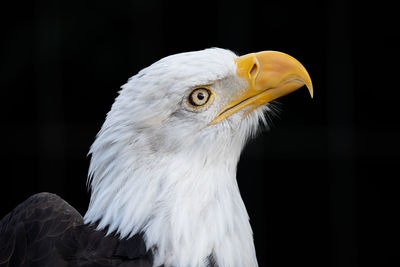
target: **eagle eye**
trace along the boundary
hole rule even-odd
[[[195,108],[199,108],[207,104],[211,98],[212,94],[211,90],[207,88],[203,87],[197,87],[199,88],[195,88],[190,94],[188,98],[188,103],[191,107]]]

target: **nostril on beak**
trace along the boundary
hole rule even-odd
[[[257,78],[257,76],[259,72],[259,64],[258,62],[254,62],[254,63],[251,68],[249,72],[249,77],[251,82],[254,83],[256,78]]]
[[[258,69],[258,65],[256,63],[254,64],[253,65],[251,69],[249,75],[250,73],[250,76],[256,75],[257,69]]]

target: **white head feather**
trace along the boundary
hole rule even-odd
[[[122,88],[90,150],[92,156],[89,172],[89,182],[92,193],[89,208],[85,216],[85,223],[99,222],[98,229],[108,228],[109,232],[117,231],[121,237],[130,237],[138,233],[143,233],[147,247],[154,252],[154,266],[197,267],[208,266],[210,255],[219,267],[253,267],[257,265],[252,233],[247,212],[241,198],[236,180],[236,168],[243,146],[250,135],[255,132],[260,120],[264,120],[263,112],[268,108],[264,105],[246,116],[240,111],[213,125],[208,124],[234,93],[245,88],[248,83],[236,75],[235,54],[227,50],[214,48],[201,51],[178,54],[164,58],[136,74]],[[192,109],[185,101],[193,88],[206,84],[215,92],[208,105],[200,109]]]

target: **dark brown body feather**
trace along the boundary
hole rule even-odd
[[[66,266],[93,267],[117,266],[124,267],[152,267],[152,254],[146,250],[144,241],[141,235],[136,235],[129,239],[119,239],[117,235],[106,236],[106,231],[97,231],[94,225],[84,225],[82,216],[66,202],[56,195],[48,193],[39,193],[29,198],[18,206],[0,221],[0,267],[37,267],[62,267]]]

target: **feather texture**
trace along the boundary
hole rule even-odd
[[[143,237],[139,234],[127,239],[122,239],[113,233],[105,236],[106,232],[96,230],[96,225],[84,225],[82,216],[66,202],[56,195],[48,193],[41,193],[32,196],[17,207],[0,221],[0,267],[16,267],[20,266],[29,267],[62,267],[66,266],[97,267],[153,267],[151,252],[146,251]]]
[[[124,238],[143,232],[147,248],[153,248],[155,265],[200,267],[208,264],[208,259],[211,254],[219,267],[257,266],[252,234],[247,212],[241,198],[236,180],[236,166],[246,140],[255,132],[266,106],[243,118],[246,111],[238,112],[220,123],[212,126],[207,125],[227,100],[247,85],[236,75],[235,54],[224,49],[208,49],[202,51],[179,54],[165,58],[143,70],[124,85],[90,151],[91,157],[89,180],[92,195],[90,205],[85,217],[87,223],[99,221],[99,230],[109,226],[109,232],[116,231]],[[202,109],[194,111],[187,107],[186,98],[192,88],[207,84],[218,97],[214,97],[209,105]]]

